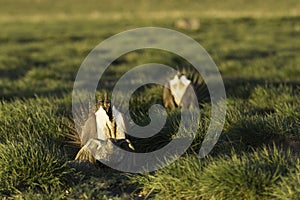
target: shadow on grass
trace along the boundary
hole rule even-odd
[[[276,88],[282,85],[291,87],[295,89],[300,86],[300,81],[276,81],[261,79],[257,79],[251,78],[253,79],[235,78],[223,78],[224,81],[227,98],[235,98],[248,99],[250,96],[253,90],[258,86],[265,87],[269,87],[271,86]]]

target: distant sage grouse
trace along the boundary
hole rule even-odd
[[[164,106],[171,109],[176,107],[180,107],[191,108],[195,106],[194,102],[202,103],[211,101],[210,100],[209,92],[204,82],[199,75],[189,70],[184,70],[177,74],[170,80],[166,82],[164,88],[163,92],[163,96]],[[197,98],[196,100],[194,94],[195,93]]]
[[[122,161],[122,157],[121,152],[117,150],[119,147],[127,151],[133,151],[134,149],[130,141],[126,137],[126,123],[123,114],[117,110],[116,106],[112,106],[107,102],[107,98],[104,100],[99,99],[96,107],[90,106],[87,111],[82,104],[80,113],[76,113],[78,120],[76,121],[70,119],[72,126],[64,125],[68,129],[68,133],[64,133],[65,136],[72,140],[67,142],[67,144],[73,145],[81,147],[74,160],[83,161],[87,161],[93,163],[97,160],[101,162],[104,161],[107,163],[117,164],[118,162]]]

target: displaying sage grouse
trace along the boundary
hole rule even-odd
[[[81,147],[74,160],[83,161],[87,161],[93,163],[97,161],[115,164],[122,161],[122,156],[120,151],[118,151],[119,147],[125,150],[129,151],[133,151],[134,149],[130,141],[126,137],[126,123],[123,114],[117,110],[116,106],[112,106],[108,103],[107,98],[104,100],[99,99],[97,104],[94,108],[90,105],[88,110],[82,105],[79,114],[77,111],[76,113],[78,120],[74,121],[75,120],[70,119],[73,125],[69,126],[65,125],[65,127],[69,130],[68,133],[64,133],[65,136],[72,140],[67,142],[67,144],[73,145]]]
[[[188,108],[192,108],[195,106],[195,102],[199,103],[210,102],[210,97],[209,92],[206,85],[199,75],[187,70],[183,70],[182,72],[178,72],[174,77],[174,78],[166,82],[164,88],[163,92],[163,96],[164,106],[167,108],[183,107]],[[196,96],[194,94],[195,92]]]

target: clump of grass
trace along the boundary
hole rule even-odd
[[[29,140],[25,139],[18,141],[6,141],[6,144],[1,144],[0,147],[0,192],[7,195],[17,193],[26,190],[40,190],[46,192],[50,192],[54,189],[56,189],[65,184],[70,183],[70,176],[73,170],[65,165],[66,160],[60,152],[58,151],[59,147],[53,144],[40,140]]]
[[[32,99],[22,100],[16,100],[12,102],[4,101],[0,102],[0,132],[2,133],[0,136],[0,142],[3,142],[7,140],[17,140],[24,137],[31,138],[41,138],[41,140],[48,139],[59,141],[61,128],[60,127],[61,119],[59,115],[63,114],[58,112],[63,112],[61,107],[66,105],[66,99],[58,99],[54,97],[51,99],[37,97]]]
[[[140,184],[141,194],[147,197],[151,196],[155,196],[155,199],[199,199],[202,195],[199,189],[201,186],[201,172],[204,165],[205,161],[201,160],[200,162],[198,155],[195,154],[180,158],[176,161],[168,166],[157,171],[153,174],[149,173],[145,175],[134,175],[130,176],[132,182]]]
[[[271,191],[270,194],[273,198],[283,200],[298,199],[300,195],[300,187],[299,189],[300,181],[300,161],[298,158],[296,167],[294,170],[293,168],[289,171],[291,171],[288,175],[288,176],[282,178],[282,181],[277,184]]]
[[[287,103],[273,102],[271,107],[264,107],[258,108],[257,106],[253,106],[253,102],[239,99],[228,99],[227,115],[221,139],[222,146],[226,145],[227,143],[240,150],[246,150],[250,147],[260,147],[265,144],[270,144],[274,142],[278,144],[282,144],[290,140],[299,140],[299,122],[300,113],[295,98],[292,98],[291,102],[287,101]],[[270,113],[271,108],[272,106],[272,110]],[[269,92],[264,90],[262,91]]]
[[[0,118],[0,132],[2,133],[0,137],[0,194],[9,195],[28,190],[50,192],[68,183],[73,182],[69,179],[73,169],[65,165],[67,159],[62,147],[60,132],[60,118],[58,117],[59,105],[64,103],[66,100],[59,100],[55,98],[51,100],[37,97],[33,99],[24,100],[18,100],[9,103],[4,101],[0,103],[0,116],[5,116]]]
[[[295,168],[295,159],[290,152],[286,152],[279,150],[274,146],[270,148],[265,147],[259,150],[256,150],[251,153],[246,153],[238,154],[234,152],[230,155],[224,155],[213,158],[211,157],[201,161],[197,155],[186,155],[170,165],[151,174],[131,176],[131,180],[140,184],[141,193],[148,197],[150,196],[156,199],[264,199],[269,198],[270,192],[275,185],[280,181],[282,176],[287,176],[291,168]]]
[[[66,199],[65,197],[65,193],[64,193],[60,191],[54,191],[50,193],[37,193],[36,191],[30,190],[32,191],[25,192],[21,194],[14,195],[13,198],[13,199],[20,200],[38,200],[42,199],[45,200],[62,199]]]
[[[256,147],[262,146],[264,144],[270,144],[273,140],[278,142],[283,141],[288,138],[292,136],[297,130],[293,126],[294,121],[290,118],[286,116],[272,115],[261,116],[259,115],[252,116],[245,116],[240,119],[237,123],[232,125],[232,126],[228,131],[228,136],[237,141],[240,141],[247,146]]]
[[[250,104],[257,108],[257,109],[261,109],[263,111],[275,111],[275,107],[281,106],[285,104],[290,104],[296,101],[295,94],[295,93],[292,87],[284,85],[279,85],[278,87],[272,86],[264,86],[266,87],[259,86],[255,87],[250,96],[249,100]]]
[[[287,175],[291,167],[294,167],[295,161],[290,152],[285,152],[278,150],[275,146],[270,149],[265,147],[261,150],[254,151],[253,153],[249,154],[244,153],[240,156],[234,153],[230,156],[221,157],[209,163],[204,169],[200,180],[202,184],[200,189],[201,193],[205,199],[266,199],[272,187],[279,181],[281,176]]]

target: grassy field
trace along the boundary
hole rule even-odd
[[[300,169],[300,27],[300,2],[296,0],[279,1],[271,0],[246,2],[242,0],[230,0],[222,3],[205,0],[200,2],[191,0],[129,1],[64,0],[55,2],[43,0],[0,0],[0,183],[0,198],[7,199],[202,199],[299,199]],[[195,152],[199,151],[201,143],[210,121],[210,105],[205,103],[201,116],[200,128],[192,145],[184,156],[167,167],[153,173],[139,174],[130,174],[93,166],[71,162],[78,149],[67,148],[64,144],[65,139],[61,134],[64,130],[62,123],[66,123],[65,117],[71,115],[71,97],[74,80],[81,63],[91,50],[103,40],[122,31],[143,26],[156,26],[169,28],[180,31],[195,39],[208,51],[219,68],[225,83],[227,98],[227,114],[224,128],[220,139],[208,157],[200,160]],[[177,56],[167,52],[151,50],[145,50],[130,53],[121,57],[111,65],[105,77],[110,80],[120,76],[133,66],[145,63],[156,62],[176,67],[184,62]],[[162,103],[162,87],[154,86],[141,91],[139,96],[133,97],[133,109],[137,114],[136,119],[140,124],[147,122],[143,112],[154,103]],[[178,114],[178,109],[170,112],[166,127],[161,133],[152,138],[132,142],[141,152],[153,150],[171,139],[176,126],[172,121]],[[200,23],[200,28],[196,30],[176,28],[176,21],[182,18],[196,18]]]

